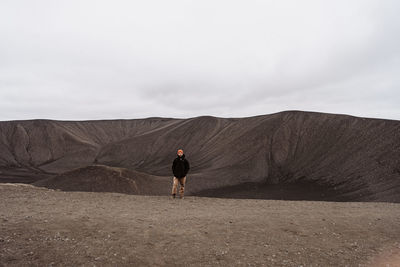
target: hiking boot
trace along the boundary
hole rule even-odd
[[[172,194],[171,198],[173,199],[176,198],[176,194]]]

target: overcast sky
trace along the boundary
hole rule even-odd
[[[286,110],[315,111],[400,120],[400,1],[383,0],[287,1],[250,0],[236,1],[203,0],[197,1],[181,0],[111,1],[1,0],[0,5],[0,120],[43,118],[69,120],[158,117],[173,117],[184,118],[203,115],[226,117],[241,117],[273,113]]]

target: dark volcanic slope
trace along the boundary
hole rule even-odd
[[[39,173],[59,173],[94,163],[123,168],[163,177],[169,182],[171,177],[171,163],[178,147],[182,147],[192,166],[187,189],[189,193],[203,192],[215,188],[220,190],[244,183],[313,183],[319,186],[334,188],[338,195],[338,199],[348,199],[366,201],[389,201],[400,202],[400,121],[362,118],[344,115],[295,111],[289,111],[268,115],[245,118],[217,118],[208,116],[185,119],[152,118],[137,120],[91,121],[72,122],[43,120],[0,122],[0,178],[17,181],[22,178],[28,179],[20,173],[35,173],[30,180],[36,180]]]
[[[40,180],[32,184],[34,185],[54,189],[60,189],[64,191],[75,191],[98,192],[112,192],[145,195],[165,195],[169,193],[169,182],[162,177],[159,177],[122,168],[111,167],[102,165],[91,165],[84,167],[78,168],[50,178]]]

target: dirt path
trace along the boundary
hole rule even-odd
[[[136,266],[282,266],[388,266],[400,266],[400,204],[383,203],[288,201],[187,197],[183,200],[171,199],[167,196],[140,196],[106,193],[62,192],[19,184],[0,184],[0,266],[46,266],[69,265],[102,266],[106,265],[121,266],[127,265]]]

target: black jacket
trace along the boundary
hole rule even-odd
[[[172,166],[172,171],[175,177],[178,178],[182,178],[186,176],[190,168],[189,162],[186,158],[185,160],[185,154],[183,154],[182,157],[176,156],[178,157],[174,159]]]

